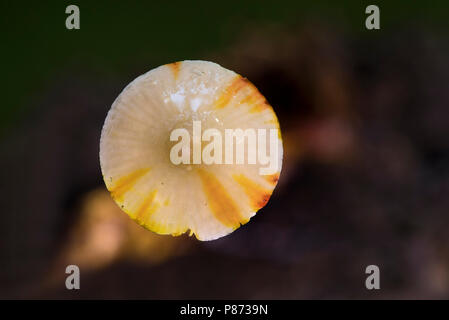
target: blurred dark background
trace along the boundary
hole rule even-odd
[[[1,1],[1,36],[0,185],[2,193],[0,220],[0,298],[234,298],[276,299],[329,298],[449,298],[449,8],[446,1],[301,1],[287,2],[237,1],[161,2],[75,1],[33,2]],[[176,238],[156,235],[138,226],[117,208],[103,185],[98,158],[100,130],[111,104],[124,87],[139,75],[162,64],[189,59],[211,60],[248,78],[261,90],[278,114],[284,138],[284,170],[271,201],[249,223],[223,239],[202,243],[185,235]],[[368,291],[365,287],[365,267],[373,263],[381,267],[381,290]],[[75,264],[81,268],[81,290],[65,290],[65,266]],[[70,3],[80,6],[81,30],[65,29],[65,9]],[[365,29],[365,7],[371,3],[380,7],[381,30]]]

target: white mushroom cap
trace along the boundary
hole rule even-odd
[[[277,183],[282,165],[282,143],[278,121],[272,108],[254,86],[243,77],[212,62],[200,61],[184,61],[158,67],[138,77],[127,86],[114,102],[108,114],[102,131],[100,143],[100,162],[104,181],[114,200],[131,218],[146,228],[160,234],[179,235],[188,231],[200,240],[212,240],[227,235],[249,220],[255,213],[267,203]],[[177,141],[169,141],[173,129],[184,128],[192,135],[193,121],[201,121],[201,132],[211,128],[217,129],[223,136],[223,160],[226,153],[232,151],[236,154],[237,146],[231,151],[224,145],[225,129],[276,129],[276,170],[267,175],[260,175],[261,170],[267,164],[247,164],[252,149],[248,148],[248,139],[234,141],[235,145],[244,144],[245,160],[244,164],[174,164],[170,158],[170,152]],[[211,142],[202,141],[201,151]],[[267,150],[273,152],[269,147],[267,131]]]

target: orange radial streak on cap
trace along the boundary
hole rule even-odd
[[[265,180],[271,184],[271,185],[275,186],[277,183],[279,179],[279,173],[274,173],[276,174],[268,175],[264,176]]]
[[[136,212],[136,219],[144,223],[148,218],[148,217],[156,211],[159,207],[159,205],[155,203],[153,203],[157,193],[157,189],[154,190],[150,192],[150,193],[144,200]]]
[[[236,182],[242,187],[245,193],[249,198],[252,209],[256,211],[265,206],[269,199],[271,195],[272,191],[266,189],[261,186],[248,178],[242,174],[240,175],[234,175],[233,177]]]
[[[247,104],[251,106],[260,104],[261,103],[265,102],[265,98],[258,92],[257,91],[253,91],[243,99],[239,102],[242,104]]]
[[[249,81],[245,78],[244,78],[239,75],[237,75],[228,87],[225,89],[217,100],[215,104],[215,109],[219,109],[223,108],[228,105],[231,100],[239,91],[247,86],[248,86]]]
[[[270,105],[265,98],[262,99],[264,100],[261,100],[254,104],[250,110],[248,111],[251,113],[256,113],[261,112],[272,107]]]
[[[139,169],[135,171],[130,174],[118,179],[114,186],[109,189],[113,198],[122,203],[124,194],[133,188],[133,187],[139,179],[143,176],[151,169],[147,168],[144,168],[146,169]]]
[[[219,221],[225,226],[233,228],[237,228],[241,225],[239,224],[247,222],[241,215],[239,209],[233,200],[226,191],[224,187],[215,176],[215,175],[202,169],[198,169],[198,173],[203,185],[203,189],[207,199],[209,207],[216,218]]]
[[[263,110],[271,107],[265,98],[258,90],[253,84],[248,81],[249,94],[244,98],[240,101],[240,104],[246,104],[250,106],[251,108],[248,112],[254,113],[263,111]]]
[[[167,65],[172,69],[174,76],[175,79],[177,79],[179,74],[181,63],[182,62],[175,62]]]

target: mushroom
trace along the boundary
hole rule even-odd
[[[250,220],[268,201],[278,181],[281,169],[283,148],[278,120],[272,108],[256,87],[243,77],[212,62],[200,61],[183,61],[160,66],[138,77],[123,90],[114,102],[105,120],[100,139],[100,163],[104,181],[112,197],[122,210],[143,227],[160,234],[180,235],[186,232],[200,240],[212,240],[225,236]]]

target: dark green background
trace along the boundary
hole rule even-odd
[[[0,124],[0,136],[33,107],[33,100],[54,76],[70,77],[73,66],[99,73],[100,77],[129,76],[130,80],[134,75],[128,74],[133,61],[148,61],[148,70],[158,65],[174,61],[199,58],[204,51],[219,49],[231,43],[243,28],[252,25],[277,24],[294,26],[317,17],[330,23],[335,22],[348,32],[356,33],[363,37],[379,36],[365,29],[365,9],[368,4],[378,4],[381,12],[381,30],[376,32],[383,32],[399,27],[420,25],[446,32],[449,25],[448,1],[270,1],[50,1],[2,1],[0,7],[2,19],[0,23],[3,98],[1,103]],[[67,30],[65,26],[65,8],[72,3],[78,5],[81,13],[81,30]]]

